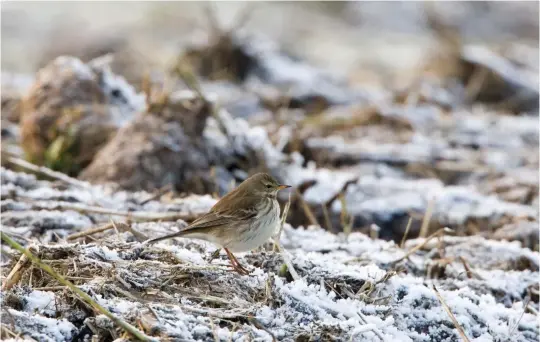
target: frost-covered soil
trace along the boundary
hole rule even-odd
[[[34,176],[2,169],[2,229],[76,284],[99,303],[151,336],[173,341],[270,341],[274,339],[288,341],[378,341],[455,341],[460,339],[457,330],[435,294],[434,285],[471,341],[536,341],[539,337],[538,319],[533,313],[538,310],[539,255],[516,242],[496,241],[476,236],[433,239],[407,258],[400,260],[424,239],[407,240],[403,249],[393,242],[372,239],[364,234],[336,235],[315,227],[294,229],[286,223],[281,241],[301,279],[294,280],[271,243],[256,251],[239,256],[240,261],[252,271],[245,277],[231,272],[224,254],[210,264],[205,260],[215,248],[210,244],[188,239],[179,239],[150,246],[140,244],[145,237],[161,235],[181,227],[183,221],[157,222],[139,217],[124,225],[125,217],[110,216],[118,224],[116,228],[71,241],[68,236],[108,221],[109,215],[90,212],[97,203],[111,210],[153,213],[173,211],[178,214],[193,215],[206,211],[216,200],[209,196],[192,196],[171,201],[147,201],[151,193],[108,192],[104,187],[80,187],[37,180]],[[40,341],[85,341],[92,335],[107,340],[121,337],[122,333],[107,317],[95,313],[68,290],[38,268],[25,263],[19,271],[19,281],[11,289],[2,291],[2,321],[5,328],[23,337]],[[18,260],[17,253],[3,245],[2,274],[4,279]]]

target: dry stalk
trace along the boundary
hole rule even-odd
[[[112,223],[108,223],[98,227],[86,230],[82,232],[76,233],[70,235],[66,238],[68,241],[73,240],[91,235],[105,231],[106,231],[113,228],[113,224]]]
[[[13,248],[22,253],[42,270],[48,273],[59,282],[67,287],[71,290],[83,301],[92,307],[97,311],[103,314],[113,321],[114,323],[139,340],[144,341],[154,341],[154,339],[141,332],[133,326],[113,314],[95,301],[86,293],[52,269],[50,266],[42,262],[39,258],[35,256],[27,249],[26,249],[13,240],[6,234],[4,232],[0,232],[1,239]]]
[[[294,268],[294,267],[286,251],[281,245],[280,241],[275,238],[274,241],[276,247],[277,245],[277,248],[283,259],[287,267],[289,272],[294,280],[296,281],[301,279],[301,278]]]
[[[22,254],[20,258],[16,264],[10,272],[4,281],[2,285],[2,291],[4,291],[8,290],[12,287],[20,280],[21,276],[21,271],[22,267],[27,263],[28,257],[24,254]]]
[[[149,202],[157,199],[171,191],[171,185],[169,184],[170,185],[166,185],[156,191],[156,193],[151,195],[146,199],[138,204],[142,205],[141,206]]]
[[[280,241],[281,236],[286,219],[287,218],[291,203],[291,194],[289,193],[288,201],[285,206],[283,212],[282,216],[280,220],[280,227],[278,232],[276,235],[277,242],[278,241]],[[277,249],[277,245],[274,244],[273,252],[274,250],[274,253]]]
[[[278,341],[277,340],[274,334],[267,328],[256,318],[255,317],[250,315],[248,318],[248,322],[258,329],[263,330],[269,334],[272,337],[272,341],[274,342]]]
[[[432,239],[446,232],[447,233],[453,233],[453,230],[452,230],[448,228],[441,228],[432,234],[428,237],[421,243],[410,250],[402,257],[392,262],[392,264],[396,264],[405,259],[420,249],[424,246]]]
[[[339,195],[339,199],[341,203],[341,216],[340,214],[341,223],[346,240],[347,240],[352,231],[353,217],[351,217],[348,213],[346,201],[343,193],[342,191]]]
[[[320,225],[317,220],[311,209],[303,197],[303,196],[298,189],[295,189],[296,193],[296,197],[300,202],[304,211],[305,214],[309,221],[311,225],[319,226],[320,228]]]
[[[434,290],[436,295],[444,309],[447,313],[450,318],[458,331],[459,335],[460,335],[464,342],[470,342],[463,329],[457,320],[444,300],[440,294],[434,284],[433,286],[433,290]]]
[[[512,335],[514,331],[518,326],[524,314],[527,309],[528,306],[531,299],[530,297],[529,297],[524,305],[524,308],[517,321],[509,331],[509,336],[513,336]]]
[[[429,225],[434,207],[435,201],[434,197],[433,199],[432,198],[428,203],[428,204],[425,215],[424,216],[419,234],[420,235],[418,236],[423,238],[427,236],[429,228]]]
[[[332,223],[330,217],[327,205],[325,204],[327,203],[322,203],[321,205],[326,226],[327,230],[331,231],[332,232],[334,231]]]
[[[203,315],[215,317],[221,319],[230,320],[242,318],[247,318],[247,315],[243,313],[233,312],[232,310],[226,311],[219,310],[210,308],[200,308],[185,306],[181,305],[181,310],[188,311]]]
[[[206,97],[203,93],[202,88],[195,74],[188,67],[184,65],[185,66],[179,66],[175,69],[177,73],[183,81],[192,91],[196,93],[199,98],[207,104],[212,115],[218,124],[219,128],[229,141],[228,143],[232,145],[231,137],[228,133],[228,129],[219,115],[219,109],[217,104],[212,104]]]
[[[175,221],[179,219],[187,221],[191,221],[197,218],[200,215],[194,214],[165,213],[157,212],[146,212],[142,211],[134,212],[123,211],[94,206],[89,206],[77,204],[63,203],[50,207],[43,207],[43,209],[54,210],[71,210],[83,213],[92,213],[106,215],[127,217],[130,219],[141,221]]]
[[[470,268],[466,260],[461,256],[458,258],[460,262],[461,262],[465,269],[467,277],[470,279],[473,278],[473,273]]]
[[[412,217],[409,217],[409,218],[404,235],[400,243],[400,248],[403,248],[405,242],[409,232],[412,222]]]
[[[91,185],[70,177],[60,172],[55,171],[43,166],[38,166],[16,157],[9,156],[7,159],[8,162],[16,165],[31,171],[42,174],[47,176],[64,182],[70,185],[81,188],[86,189],[90,189]]]
[[[471,103],[475,101],[482,88],[483,87],[488,75],[488,69],[483,67],[476,67],[471,76],[465,90],[466,98],[467,102]]]

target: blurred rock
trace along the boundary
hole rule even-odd
[[[139,50],[133,46],[133,42],[128,39],[126,33],[121,31],[115,32],[108,30],[101,32],[88,29],[75,30],[68,30],[60,24],[49,39],[50,43],[45,46],[38,62],[38,67],[44,67],[59,56],[72,56],[79,59],[84,62],[90,61],[105,55],[110,55],[114,57],[109,64],[110,70],[115,74],[123,77],[138,90],[146,73],[150,71],[151,64],[149,55]]]
[[[209,106],[196,98],[174,97],[167,94],[153,94],[149,101],[147,111],[139,113],[130,123],[121,129],[118,133],[96,156],[93,162],[81,173],[80,178],[95,183],[115,183],[121,188],[133,190],[145,189],[151,191],[172,184],[178,191],[210,192],[215,189],[210,174],[211,164],[204,152],[202,133],[206,124],[206,119],[211,115]]]
[[[532,250],[539,251],[539,221],[519,221],[517,222],[508,224],[502,227],[492,234],[490,238],[498,240],[515,241],[520,241],[523,247],[528,248]]]
[[[188,65],[205,78],[212,80],[225,80],[244,84],[246,88],[250,89],[259,95],[268,109],[283,106],[290,108],[302,108],[311,113],[318,113],[331,106],[339,104],[348,104],[363,98],[364,94],[360,90],[352,89],[343,81],[332,75],[285,54],[272,42],[262,37],[246,36],[232,32],[217,31],[209,34],[207,41],[200,41],[187,48],[184,54],[178,57],[177,67]]]
[[[538,70],[533,61],[538,59],[538,48],[529,49],[510,45],[505,54],[494,50],[483,45],[466,44],[457,24],[445,19],[433,10],[433,4],[428,4],[426,16],[428,26],[438,39],[437,44],[437,50],[432,57],[426,64],[426,69],[431,73],[448,80],[457,80],[462,83],[465,89],[464,97],[465,103],[482,102],[496,109],[517,114],[527,113],[538,116],[540,94]],[[521,59],[515,56],[522,55]]]
[[[19,123],[21,113],[21,100],[33,83],[32,77],[21,74],[16,74],[2,71],[1,78],[1,110],[2,120],[6,120],[12,123]]]
[[[122,78],[112,73],[106,65],[97,60],[87,64],[74,57],[63,56],[57,58],[37,73],[35,81],[23,101],[21,124],[22,145],[28,160],[34,163],[44,165],[69,174],[74,175],[91,162],[95,154],[116,132],[121,127],[131,119],[135,113],[144,109],[144,96],[136,93],[133,88]]]
[[[265,168],[265,159],[259,154],[258,147],[246,138],[249,131],[242,130],[227,113],[219,113],[219,122],[212,116],[213,104],[202,100],[190,91],[180,91],[172,94],[154,94],[146,112],[141,113],[118,133],[97,155],[93,162],[83,171],[80,178],[95,183],[115,183],[122,189],[152,191],[171,184],[177,191],[199,193],[216,193],[223,194],[229,191],[232,183],[236,180],[242,180],[260,167]]]
[[[494,105],[499,109],[510,111],[519,114],[526,112],[531,114],[538,115],[539,94],[539,83],[538,70],[532,70],[526,65],[519,65],[492,51],[487,48],[479,46],[464,46],[462,52],[461,59],[461,63],[463,63],[465,72],[459,76],[464,84],[470,84],[477,101],[488,103]],[[475,81],[476,85],[472,85]]]

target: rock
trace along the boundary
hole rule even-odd
[[[21,74],[16,74],[2,71],[1,79],[1,105],[2,121],[6,120],[7,122],[14,123],[19,123],[21,112],[21,102],[22,98],[26,93],[32,84],[33,82],[32,77]]]
[[[470,74],[465,74],[461,75],[464,83],[472,82],[472,78],[476,75],[483,75],[483,81],[481,86],[477,91],[477,100],[482,102],[491,103],[498,106],[499,108],[509,110],[517,114],[524,112],[532,114],[538,112],[539,92],[539,85],[538,70],[527,69],[527,65],[519,65],[492,51],[485,47],[472,45],[463,47],[461,58],[466,70],[471,70]]]
[[[131,122],[121,129],[118,133],[96,156],[93,162],[81,173],[80,178],[93,183],[116,183],[120,188],[134,190],[147,190],[152,191],[171,184],[179,191],[191,191],[199,193],[215,189],[210,172],[211,166],[210,161],[206,155],[202,135],[206,122],[207,117],[211,115],[209,106],[194,98],[171,97],[163,98],[163,103],[159,103],[160,99],[151,99],[147,111],[139,113]]]
[[[211,80],[226,80],[242,84],[248,89],[257,94],[268,109],[273,110],[282,106],[292,109],[302,109],[310,113],[318,113],[332,106],[349,104],[367,97],[360,89],[352,89],[343,81],[332,75],[285,54],[276,47],[273,42],[261,37],[250,37],[234,32],[213,31],[209,36],[208,40],[196,42],[187,48],[184,54],[179,57],[177,67],[188,65],[205,78]]]
[[[145,108],[144,96],[136,93],[132,87],[121,78],[111,73],[107,66],[89,63],[85,64],[78,59],[66,56],[57,58],[37,73],[35,81],[23,101],[21,124],[22,145],[28,160],[41,165],[45,165],[75,176],[80,170],[90,163],[96,153],[116,132],[132,118],[135,113]]]
[[[492,239],[500,240],[513,241],[520,241],[524,247],[537,251],[539,250],[539,230],[538,232],[539,222],[537,221],[518,221],[518,222],[506,224],[491,235]]]

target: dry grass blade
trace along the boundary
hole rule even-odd
[[[102,226],[91,229],[85,230],[85,231],[69,235],[67,238],[68,241],[87,236],[105,231],[106,231],[113,228],[113,224],[112,223],[108,223],[103,225]]]
[[[288,201],[285,206],[281,217],[280,223],[280,227],[278,232],[276,235],[276,240],[279,241],[280,241],[281,236],[286,219],[287,218],[291,203],[291,194],[289,193]],[[275,245],[274,243],[274,251],[276,251],[277,247],[276,243]]]
[[[295,189],[297,198],[300,202],[304,211],[305,214],[309,221],[311,225],[320,226],[320,225],[317,220],[311,209],[303,197],[303,195],[297,190],[299,189]]]
[[[332,232],[334,231],[333,225],[331,221],[330,216],[327,205],[324,203],[321,204],[324,218],[325,219],[326,229]]]
[[[196,93],[198,97],[206,103],[210,108],[211,113],[213,117],[217,122],[220,129],[227,138],[232,145],[232,142],[226,126],[223,121],[219,115],[219,110],[217,105],[211,103],[205,96],[203,92],[199,82],[196,76],[192,70],[186,65],[180,65],[176,67],[176,72],[187,86],[194,92]]]
[[[20,272],[25,263],[27,262],[28,258],[25,254],[22,254],[20,258],[16,264],[10,272],[4,281],[2,285],[2,291],[4,291],[8,290],[19,281],[21,276],[21,272]]]
[[[187,221],[191,221],[197,218],[200,215],[190,214],[169,213],[153,212],[146,212],[142,211],[134,212],[122,211],[95,206],[89,206],[78,204],[61,203],[51,208],[44,208],[42,209],[57,210],[71,210],[83,213],[90,213],[117,216],[127,217],[130,219],[141,221],[175,221],[179,219]]]
[[[473,273],[470,268],[466,260],[461,256],[458,258],[460,262],[461,262],[465,269],[467,277],[470,279],[473,278]]]
[[[524,306],[524,308],[517,321],[509,331],[509,336],[513,336],[512,335],[515,329],[519,326],[519,322],[520,322],[524,314],[527,309],[528,306],[531,299],[529,298],[528,298]]]
[[[439,236],[445,232],[452,232],[454,231],[448,228],[441,228],[432,234],[428,237],[421,243],[413,248],[409,251],[402,257],[392,262],[392,264],[395,264],[407,258],[427,244],[430,240],[438,236]]]
[[[301,279],[301,278],[294,268],[294,267],[290,259],[287,254],[286,250],[282,247],[280,241],[276,239],[274,239],[275,245],[278,249],[279,253],[281,254],[284,261],[287,267],[289,272],[294,280],[296,281]]]
[[[49,274],[62,284],[66,286],[71,290],[86,303],[91,306],[96,310],[109,318],[116,324],[130,334],[139,340],[144,341],[155,341],[151,337],[147,336],[133,326],[112,314],[112,313],[96,302],[88,295],[62,276],[54,271],[50,266],[44,263],[37,257],[32,254],[29,250],[24,248],[6,234],[4,232],[0,232],[1,239],[13,248],[24,254],[38,267]]]
[[[169,185],[164,186],[158,190],[155,194],[150,195],[148,198],[138,204],[142,205],[141,206],[146,204],[151,201],[155,200],[168,193],[172,191],[170,183]]]
[[[274,342],[278,341],[277,340],[274,334],[267,328],[257,319],[253,316],[249,316],[248,318],[248,322],[252,324],[255,328],[266,331],[272,338],[272,341]]]
[[[80,188],[87,189],[91,188],[90,185],[68,176],[60,172],[55,171],[43,166],[38,166],[19,158],[9,156],[7,158],[7,162],[18,166],[31,171],[42,174],[55,179],[62,181],[66,183]]]
[[[407,224],[405,232],[400,243],[400,248],[403,248],[405,242],[409,232],[412,222],[412,217],[410,217]]]
[[[342,228],[346,238],[347,240],[352,231],[353,219],[355,219],[348,214],[347,205],[345,198],[345,196],[343,192],[342,191],[339,195],[339,199],[341,203],[341,212],[340,217]]]
[[[432,198],[428,203],[428,204],[425,215],[424,216],[419,234],[420,235],[418,236],[423,238],[427,236],[429,228],[429,225],[434,207],[435,201],[434,197],[433,199]]]
[[[291,202],[291,197],[289,193],[289,199],[284,209],[283,214],[281,218],[281,222],[280,229],[278,233],[274,238],[274,250],[277,249],[280,253],[290,273],[294,280],[299,280],[301,278],[296,271],[290,259],[281,245],[280,240],[281,233],[285,222],[287,217]]]
[[[445,311],[446,311],[459,333],[464,342],[470,342],[463,329],[457,320],[444,300],[440,294],[435,286],[436,285],[433,285],[433,289]]]

